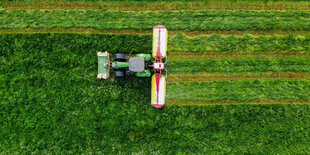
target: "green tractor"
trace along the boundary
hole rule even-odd
[[[127,55],[120,53],[118,53],[113,55],[114,60],[111,64],[113,69],[113,75],[116,77],[122,77],[135,75],[137,77],[151,77],[151,73],[152,65],[151,58],[152,60],[151,54],[136,54],[136,55],[132,57],[126,56]],[[107,52],[99,52],[97,53],[98,57],[98,62],[100,67],[98,69],[99,75],[98,73],[98,78],[102,78],[105,79],[109,78],[110,65],[109,61],[109,53]]]
[[[107,52],[97,52],[98,58],[98,79],[108,79],[110,75],[110,71],[111,65],[113,69],[113,73],[115,77],[120,77],[129,76],[133,75],[137,77],[151,77],[152,81],[151,86],[152,84],[151,97],[151,105],[156,108],[161,108],[165,103],[166,85],[167,71],[165,68],[165,64],[167,63],[167,47],[168,33],[166,28],[162,25],[158,25],[153,28],[153,43],[152,54],[137,54],[133,56],[127,56],[124,54],[118,53],[113,55],[113,62],[110,62],[109,53]],[[164,72],[166,75],[163,75]]]

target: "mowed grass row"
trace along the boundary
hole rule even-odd
[[[301,36],[292,34],[284,35],[263,35],[255,36],[248,34],[241,36],[232,35],[224,36],[220,34],[206,35],[201,35],[193,37],[189,37],[182,33],[177,34],[169,37],[168,44],[168,51],[171,52],[177,51],[178,52],[190,52],[203,53],[215,51],[224,52],[234,52],[238,51],[245,52],[259,52],[282,51],[303,51],[310,52],[310,35]]]
[[[152,50],[152,34],[104,34],[92,33],[88,34],[82,33],[83,34],[71,33],[30,33],[26,34],[20,33],[0,33],[1,45],[7,54],[15,50],[14,49],[22,47],[29,51],[40,39],[40,44],[37,46],[47,46],[41,50],[45,50],[52,51],[53,49],[60,50],[64,48],[79,51],[107,51],[113,53],[121,52],[122,53],[150,53]],[[198,53],[231,52],[256,53],[265,52],[261,54],[281,52],[289,54],[292,53],[309,53],[310,49],[310,35],[301,36],[292,34],[286,35],[278,35],[266,36],[262,35],[258,36],[249,35],[239,36],[231,35],[227,36],[217,35],[202,35],[195,37],[187,37],[184,33],[179,33],[173,36],[169,36],[168,41],[168,53],[173,54],[178,54],[179,52],[194,53]],[[240,53],[235,54],[240,55]]]
[[[190,82],[171,82],[167,84],[167,101],[216,101],[227,100],[242,101],[246,101],[250,102],[256,100],[264,100],[268,99],[279,100],[285,100],[289,99],[298,100],[310,100],[310,80],[261,80],[242,80],[232,81],[224,80],[220,81]]]
[[[258,80],[256,79],[265,80],[277,79],[284,80],[297,80],[310,79],[310,72],[277,72],[269,71],[267,72],[256,72],[228,73],[216,72],[214,73],[202,72],[190,74],[191,73],[177,74],[173,73],[169,73],[167,80],[169,82],[179,82],[202,81],[223,80]]]
[[[84,0],[80,1],[60,1],[52,0],[54,1],[46,0],[42,0],[28,1],[30,0],[22,1],[16,1],[4,0],[1,4],[3,8],[10,9],[98,9],[113,10],[136,11],[159,10],[190,10],[213,9],[228,9],[235,10],[240,9],[263,10],[283,10],[287,9],[302,10],[307,10],[310,3],[306,1],[263,1],[261,0],[247,1],[213,0],[209,0],[205,1],[201,0],[197,1],[93,1],[95,0],[87,1]]]
[[[288,10],[278,11],[274,10],[264,11],[238,10],[234,11],[224,10],[201,10],[193,11],[189,10],[175,11],[144,11],[140,12],[126,11],[108,11],[97,9],[99,10],[4,10],[0,10],[0,29],[12,29],[35,28],[93,28],[105,30],[113,29],[114,30],[133,29],[138,30],[151,30],[156,25],[165,25],[168,30],[241,30],[255,29],[258,30],[272,30],[276,29],[285,30],[310,30],[310,11],[306,10]]]
[[[216,73],[214,72],[227,73],[237,73],[254,72],[258,73],[259,72],[266,72],[270,71],[277,72],[310,72],[310,56],[291,56],[273,57],[260,56],[256,57],[249,57],[227,58],[223,58],[219,59],[215,58],[185,58],[169,60],[169,64],[167,66],[169,73],[176,74],[193,74],[201,72]]]
[[[295,2],[293,3],[302,2],[307,2],[304,0],[270,0],[266,2],[263,0],[248,0],[242,1],[236,0],[238,1],[232,0],[216,0],[218,1],[210,0],[205,1],[201,0],[197,0],[197,2],[203,2],[207,3],[210,2],[229,3],[261,3],[266,4],[276,2],[284,2],[282,3],[289,2]],[[106,2],[106,0],[3,0],[3,2],[41,2]],[[179,0],[144,0],[146,1],[142,1],[143,2],[145,3],[148,2],[179,2]],[[141,0],[127,0],[123,2],[126,4],[127,3],[141,2],[141,1]],[[120,0],[110,0],[107,2],[120,2]],[[194,2],[191,0],[185,0],[182,2]]]
[[[6,35],[2,34],[0,43],[0,138],[0,152],[4,154],[36,153],[40,154],[75,153],[159,153],[164,154],[187,153],[258,153],[309,153],[310,135],[310,105],[306,104],[226,105],[194,106],[166,106],[161,109],[155,109],[150,104],[151,79],[147,78],[131,78],[100,80],[96,79],[97,69],[97,60],[96,51],[104,49],[112,52],[149,51],[151,46],[151,37],[143,37],[135,35],[101,35],[65,34],[14,34]],[[274,82],[277,86],[271,90],[255,87],[248,93],[262,92],[259,97],[269,97],[268,91],[286,94],[285,98],[293,98],[289,96],[305,90],[304,95],[298,94],[298,97],[306,99],[309,89],[306,85],[308,81],[259,81],[243,81],[243,85],[250,84],[254,86],[269,86]],[[237,83],[223,81],[224,85],[236,86]],[[185,90],[190,89],[185,87],[187,83],[180,83]],[[208,89],[207,83],[204,83],[204,90]],[[223,89],[227,92],[225,88],[218,87],[218,91]],[[297,92],[289,93],[289,89]],[[283,83],[283,88],[279,87]]]
[[[187,1],[189,2],[181,1],[155,1],[151,2],[143,1],[105,1],[55,1],[41,0],[37,0],[32,2],[18,1],[6,1],[2,2],[2,7],[8,9],[101,9],[112,10],[135,11],[160,10],[190,10],[213,9],[225,9],[236,10],[240,9],[261,10],[283,10],[287,9],[300,10],[307,10],[308,8],[309,2],[305,1],[242,1],[217,1],[213,0],[203,1]]]

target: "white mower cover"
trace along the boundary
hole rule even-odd
[[[152,106],[156,108],[160,108],[165,104],[166,86],[166,79],[164,75],[154,74],[152,77],[152,92],[151,102]]]
[[[161,25],[157,26],[156,25],[153,29],[153,50],[152,55],[154,58],[159,57],[163,58],[162,59],[166,57],[167,49],[167,43],[168,35],[167,31],[165,27]]]

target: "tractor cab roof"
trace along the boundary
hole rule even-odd
[[[133,72],[143,72],[145,69],[145,59],[141,57],[133,57],[129,59],[129,70]]]

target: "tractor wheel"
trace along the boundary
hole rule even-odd
[[[125,62],[126,60],[126,55],[121,53],[118,53],[113,55],[114,61],[120,61]]]
[[[125,76],[125,72],[123,71],[114,71],[114,76],[117,77],[124,77]]]

